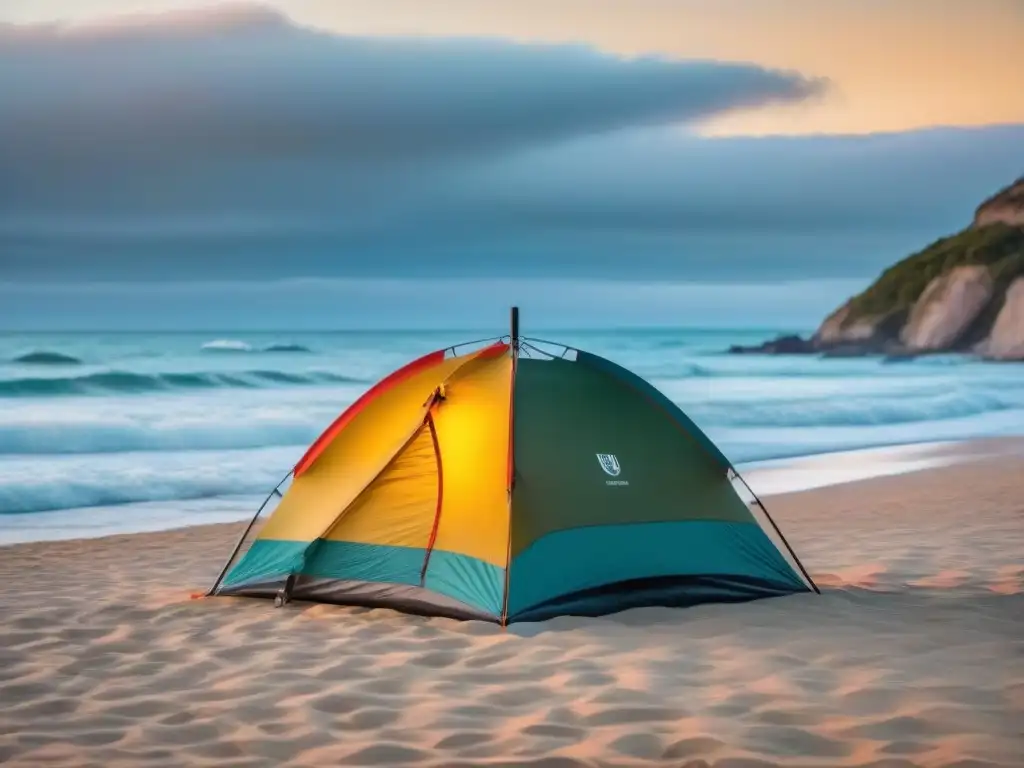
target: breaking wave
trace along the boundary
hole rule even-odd
[[[311,349],[307,346],[295,343],[275,343],[258,349],[245,341],[229,339],[218,339],[203,343],[200,348],[205,352],[236,353],[262,352],[269,353],[312,353]]]
[[[205,351],[218,352],[247,352],[252,351],[252,346],[243,341],[227,339],[217,339],[202,344],[201,349]]]
[[[206,398],[195,398],[183,403],[179,398],[172,408],[140,398],[131,402],[103,403],[99,400],[83,403],[72,399],[44,401],[8,409],[0,415],[0,456],[66,456],[70,454],[157,453],[172,451],[198,451],[254,449],[276,446],[308,446],[344,409],[356,397],[353,391],[334,397],[327,394],[303,402],[293,398],[282,403],[267,402],[267,395],[246,392],[244,397],[233,396],[220,402],[211,402]],[[157,457],[150,456],[139,461],[158,461]]]
[[[25,462],[14,460],[0,471],[0,515],[15,515],[86,507],[109,506],[155,501],[188,500],[266,493],[280,480],[286,469],[301,454],[293,448],[275,448],[250,451],[215,453],[204,455],[200,452],[165,454],[159,462],[139,462],[129,454],[98,457],[66,457],[51,460],[47,466],[32,465],[32,471],[18,471]]]
[[[1024,395],[972,392],[943,395],[884,399],[867,397],[837,398],[825,401],[815,401],[810,399],[763,403],[697,403],[686,409],[690,416],[701,423],[727,427],[774,428],[865,427],[933,422],[977,416],[990,413],[1024,411]]]
[[[103,372],[71,377],[37,377],[0,380],[0,397],[35,397],[81,395],[134,394],[167,391],[224,388],[256,388],[283,385],[366,384],[367,380],[325,372],[293,373],[271,370],[255,370],[242,372],[194,373],[157,373],[151,374],[117,371]]]

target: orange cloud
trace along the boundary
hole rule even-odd
[[[834,86],[824,98],[808,103],[775,105],[717,116],[702,127],[709,134],[757,134],[860,133],[909,130],[933,126],[973,126],[1024,122],[1024,74],[1019,66],[1020,42],[1024,37],[1024,0],[670,0],[411,0],[264,0],[301,23],[355,35],[491,36],[524,41],[581,42],[624,55],[648,54],[747,62],[828,78]],[[60,19],[86,20],[112,13],[167,10],[204,4],[202,0],[13,0],[0,11],[0,18],[21,22]]]
[[[429,13],[421,0],[279,0],[278,4],[297,20],[349,33],[430,36],[500,36],[519,40],[587,42],[605,50],[628,55],[656,53],[677,57],[744,61],[828,78],[835,86],[826,97],[811,103],[774,106],[717,117],[705,126],[705,132],[717,134],[786,133],[858,133],[906,130],[930,126],[970,126],[1024,122],[1024,75],[1018,63],[1024,31],[1024,3],[1019,0],[713,0],[446,0],[430,3]]]

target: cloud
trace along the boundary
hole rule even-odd
[[[15,285],[116,281],[141,285],[164,281],[323,279],[535,279],[663,281],[778,284],[793,280],[868,280],[893,261],[966,223],[978,201],[1024,170],[1024,126],[866,136],[705,139],[677,125],[749,103],[810,98],[822,86],[815,80],[743,65],[619,58],[572,46],[534,46],[484,40],[351,39],[302,29],[273,13],[237,5],[221,11],[131,19],[87,27],[37,26],[0,29],[0,202],[0,279]],[[240,288],[238,300],[217,299],[214,314],[250,311]],[[51,300],[17,306],[74,305],[56,293]],[[195,306],[167,316],[204,315]],[[285,312],[301,311],[305,299],[295,298]],[[109,311],[132,303],[119,293]]]
[[[416,277],[493,276],[771,282],[808,278],[872,278],[888,264],[967,224],[977,202],[1024,170],[1024,126],[971,130],[946,130],[863,137],[703,139],[663,130],[581,139],[488,158],[463,166],[438,168],[394,184],[377,180],[379,187],[339,190],[332,165],[317,174],[277,174],[261,184],[235,185],[232,197],[240,212],[217,207],[183,213],[172,208],[142,216],[0,215],[0,275],[27,280],[75,280],[278,279],[286,277]]]
[[[121,205],[143,187],[161,200],[190,195],[202,175],[227,177],[233,185],[252,183],[256,169],[268,185],[279,170],[303,173],[326,163],[334,173],[359,178],[433,161],[449,161],[630,127],[687,122],[739,108],[810,98],[822,90],[824,83],[793,73],[770,71],[753,65],[657,58],[620,58],[579,46],[518,44],[500,40],[400,39],[345,37],[295,26],[284,17],[257,6],[230,6],[218,9],[128,19],[83,27],[45,25],[0,29],[0,91],[5,94],[0,127],[0,205],[58,203],[88,207],[106,200]],[[133,192],[119,196],[114,188],[126,183]],[[138,174],[152,174],[140,188]]]
[[[649,130],[616,137],[593,137],[555,148],[541,147],[490,163],[474,179],[473,199],[489,199],[489,207],[521,226],[540,226],[563,231],[586,225],[597,232],[636,231],[700,235],[728,232],[760,236],[925,231],[932,228],[936,235],[966,225],[981,199],[1013,178],[1017,169],[1024,169],[1024,125],[969,129],[934,129],[903,133],[845,136],[699,138]]]

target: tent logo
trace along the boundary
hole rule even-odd
[[[612,454],[606,454],[598,453],[596,455],[601,467],[605,473],[613,477],[620,475],[621,467],[616,456]]]

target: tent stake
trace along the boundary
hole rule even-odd
[[[262,512],[271,499],[275,494],[280,495],[279,488],[293,473],[289,471],[266,497],[249,523],[241,535],[216,580],[213,585],[206,594],[207,597],[212,596],[220,585],[239,550]]]
[[[755,502],[765,515],[797,565],[800,571],[812,588],[814,592],[820,595],[820,590],[812,579],[786,538],[783,533],[757,495],[742,476],[738,472],[734,467],[729,467],[734,477],[739,480],[752,496]]]

